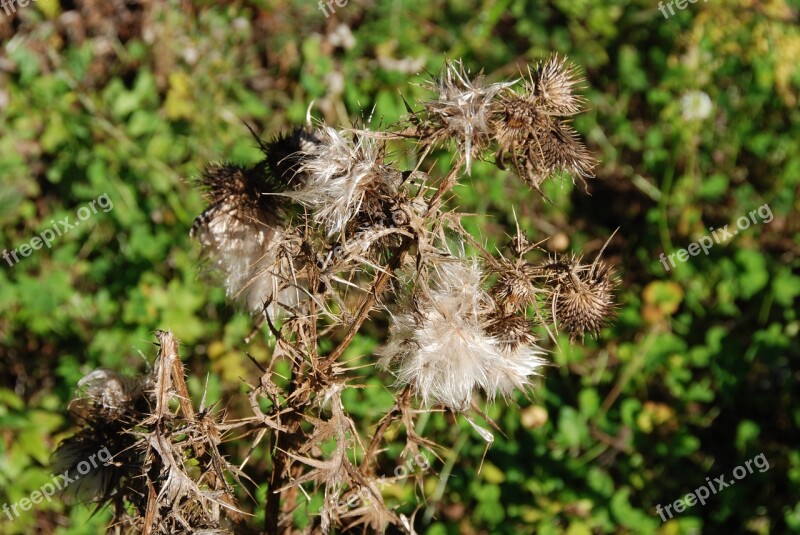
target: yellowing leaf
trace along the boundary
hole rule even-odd
[[[505,476],[503,472],[496,466],[487,461],[484,464],[480,473],[482,478],[489,483],[496,484],[502,484],[505,480]]]
[[[188,76],[183,73],[172,73],[169,77],[169,88],[165,104],[165,111],[168,118],[173,120],[180,119],[188,119],[192,117],[193,113],[193,108],[190,101],[192,95],[191,86],[191,82]]]
[[[644,319],[651,323],[656,323],[675,313],[678,309],[684,297],[684,292],[682,287],[677,283],[670,281],[653,281],[645,287],[642,295],[644,303],[643,313]]]

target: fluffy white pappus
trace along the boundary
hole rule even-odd
[[[542,358],[545,354],[544,350],[533,344],[519,346],[513,349],[505,348],[501,351],[501,358],[496,361],[490,371],[490,393],[499,393],[506,399],[510,398],[515,390],[525,391],[531,384],[530,377],[540,375],[539,370],[549,363]]]
[[[489,84],[485,84],[482,73],[471,79],[460,61],[447,61],[439,77],[432,86],[438,94],[438,100],[424,103],[428,112],[438,117],[446,127],[450,137],[456,139],[464,151],[467,173],[470,174],[472,158],[485,148],[490,134],[491,105],[496,96],[505,89],[514,85],[516,81]]]
[[[263,221],[244,216],[235,210],[227,209],[224,202],[215,211],[196,235],[202,247],[203,255],[208,258],[214,271],[221,276],[227,297],[255,315],[263,312],[265,303],[270,302],[267,313],[274,318],[279,309],[278,303],[291,305],[298,301],[299,290],[291,286],[280,291],[286,282],[292,280],[291,269],[287,261],[278,257],[278,247],[283,239],[283,232],[277,225],[277,220]]]
[[[530,380],[547,362],[542,358],[544,351],[532,344],[521,344],[511,349],[499,337],[487,335],[484,326],[486,315],[492,310],[492,300],[482,287],[483,275],[477,263],[451,262],[438,267],[427,295],[418,295],[414,309],[394,315],[387,344],[380,352],[379,366],[393,369],[400,386],[411,384],[426,406],[442,404],[456,411],[465,411],[470,407],[475,389],[482,389],[491,402],[499,394],[508,399],[515,389],[525,390],[530,384]]]
[[[79,396],[71,401],[69,407],[70,411],[81,420],[88,421],[99,418],[106,419],[119,419],[127,412],[133,409],[137,399],[148,385],[149,378],[129,378],[110,370],[99,369],[91,372],[85,376],[78,382]]]
[[[491,368],[502,355],[498,342],[484,333],[480,321],[481,311],[490,300],[481,287],[482,274],[477,264],[454,262],[439,266],[433,278],[429,295],[419,294],[413,310],[396,314],[391,325],[388,343],[380,352],[379,367],[393,368],[399,385],[411,384],[426,406],[441,404],[457,411],[467,410],[470,406],[475,388],[487,389],[491,383]]]
[[[350,137],[343,131],[338,131],[328,126],[322,126],[316,133],[319,141],[314,152],[307,154],[298,170],[308,177],[303,186],[295,191],[289,191],[284,194],[309,207],[313,212],[314,221],[323,226],[330,236],[343,230],[347,224],[359,211],[367,195],[394,194],[400,174],[383,165],[384,150],[380,141],[370,137],[354,135]]]

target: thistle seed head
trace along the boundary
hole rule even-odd
[[[209,208],[196,219],[191,230],[192,237],[204,230],[204,226],[215,216],[217,211],[222,210],[241,218],[267,219],[277,212],[279,198],[268,194],[280,191],[281,188],[277,181],[257,166],[249,167],[224,163],[210,163],[197,183],[203,189]]]
[[[573,94],[582,80],[576,73],[575,67],[554,55],[549,60],[538,63],[534,69],[529,69],[529,78],[525,81],[522,92],[506,91],[499,96],[492,108],[492,134],[497,146],[496,163],[502,170],[509,166],[538,191],[542,182],[555,173],[567,172],[583,182],[586,177],[590,177],[596,162],[569,123],[559,117],[573,116],[583,109],[583,98]]]
[[[319,143],[316,152],[303,158],[298,171],[307,175],[306,182],[298,189],[285,194],[313,210],[313,220],[324,227],[329,237],[345,229],[346,225],[361,211],[371,212],[380,211],[382,200],[391,199],[396,196],[402,176],[399,172],[384,164],[385,148],[382,142],[372,137],[348,133],[325,126],[318,130]]]
[[[614,315],[614,306],[613,291],[616,285],[611,268],[602,261],[597,261],[592,265],[582,265],[579,258],[562,256],[547,265],[546,269],[550,271],[552,276],[550,283],[552,288],[551,301],[554,317],[558,324],[569,333],[572,340],[583,336],[587,333],[597,335],[599,331]]]
[[[405,310],[394,315],[387,344],[381,351],[380,367],[393,367],[399,384],[411,384],[425,406],[441,404],[455,411],[463,411],[469,408],[476,390],[482,390],[490,401],[498,395],[508,396],[516,388],[524,388],[529,379],[544,362],[539,356],[544,354],[523,331],[530,326],[507,318],[500,321],[493,321],[496,311],[491,298],[482,288],[483,276],[478,264],[460,261],[444,263],[437,268],[427,292],[418,293]]]
[[[491,382],[489,388],[492,395],[501,394],[507,401],[515,390],[525,391],[531,384],[531,377],[540,375],[540,369],[548,364],[542,357],[546,354],[539,346],[532,344],[519,344],[514,348],[504,348],[501,352],[501,357],[490,375]]]
[[[69,408],[71,412],[83,421],[90,421],[100,419],[112,420],[125,418],[127,414],[133,412],[137,403],[144,394],[147,385],[145,381],[126,377],[109,370],[99,369],[92,372],[83,377],[78,383],[78,387],[81,392],[80,396],[71,402]]]
[[[152,377],[148,375],[133,378],[123,376],[108,370],[95,370],[78,381],[79,396],[70,402],[69,409],[81,426],[80,432],[60,443],[53,456],[53,468],[58,474],[65,473],[75,482],[64,490],[68,498],[103,502],[108,501],[124,481],[128,481],[140,470],[142,458],[141,452],[135,448],[137,437],[128,431],[144,419],[152,401]],[[96,460],[87,472],[90,459]]]
[[[469,409],[475,388],[488,384],[487,372],[499,351],[496,342],[481,331],[480,312],[489,299],[481,287],[482,273],[477,265],[458,262],[448,262],[439,266],[433,277],[428,294],[420,293],[406,305],[406,310],[395,315],[390,330],[388,343],[381,353],[380,366],[387,368],[394,365],[398,383],[402,385],[411,384],[425,406],[442,404],[456,411]]]
[[[264,163],[270,174],[292,189],[302,187],[308,176],[300,171],[305,160],[318,150],[320,142],[316,132],[306,127],[298,127],[286,134],[280,134],[268,142],[259,144],[266,156]]]
[[[503,90],[511,86],[514,82],[486,84],[481,73],[472,80],[460,61],[447,61],[438,77],[427,85],[439,96],[436,100],[423,102],[424,110],[414,116],[412,122],[416,123],[417,135],[424,141],[434,145],[451,139],[455,140],[465,157],[467,174],[471,173],[471,159],[478,157],[489,143],[491,131],[490,124],[492,104],[496,96]]]
[[[512,352],[521,346],[526,345],[532,346],[536,344],[537,339],[533,332],[534,323],[523,316],[515,315],[492,315],[486,326],[486,332],[501,344],[502,349]]]
[[[491,293],[500,309],[507,314],[512,314],[520,311],[524,311],[528,306],[533,304],[539,291],[533,284],[530,271],[525,263],[519,266],[515,267],[509,267],[500,272],[498,279],[492,288]]]
[[[539,106],[547,113],[551,115],[570,116],[577,114],[584,110],[585,100],[582,96],[575,94],[576,90],[583,89],[584,78],[579,75],[577,67],[568,61],[566,57],[561,58],[555,53],[549,59],[538,62],[533,69],[528,68],[528,78],[525,82],[525,93],[534,99]]]
[[[490,380],[489,391],[495,394],[499,394],[508,399],[515,389],[524,391],[530,384],[530,377],[540,375],[539,369],[548,363],[542,358],[545,353],[536,343],[536,338],[532,331],[534,323],[521,315],[503,315],[496,313],[490,315],[489,320],[485,327],[486,333],[498,342],[500,349],[500,357],[489,375]]]
[[[195,221],[190,235],[200,243],[202,255],[209,264],[211,273],[221,278],[227,297],[255,314],[263,312],[265,303],[270,302],[270,313],[276,312],[278,302],[290,300],[291,295],[282,295],[286,280],[290,280],[291,268],[281,259],[277,258],[276,249],[283,240],[283,229],[279,213],[279,197],[270,194],[279,189],[263,178],[268,175],[257,167],[249,168],[228,164],[212,164],[205,171],[200,182],[204,186],[210,206]],[[296,293],[289,289],[288,294]]]

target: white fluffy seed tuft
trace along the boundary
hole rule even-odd
[[[471,79],[468,73],[460,61],[447,61],[440,75],[430,86],[438,95],[437,100],[424,102],[428,114],[442,123],[449,137],[456,140],[464,153],[467,173],[471,174],[472,159],[481,153],[486,147],[490,134],[491,106],[495,98],[501,91],[514,85],[516,81],[486,84],[482,73]]]
[[[316,132],[319,142],[315,152],[307,155],[298,171],[308,177],[303,186],[295,191],[289,191],[284,194],[312,209],[314,221],[326,229],[328,236],[341,232],[359,211],[368,195],[392,195],[396,190],[399,174],[383,165],[384,151],[382,144],[374,138],[349,134],[345,131],[338,131],[328,126],[323,126]]]
[[[395,315],[390,330],[389,341],[381,351],[379,366],[393,369],[400,385],[412,385],[425,406],[442,404],[456,411],[466,411],[470,406],[476,389],[482,389],[491,401],[498,393],[505,397],[510,396],[514,389],[525,389],[529,384],[529,376],[534,375],[545,362],[540,356],[544,354],[537,346],[523,345],[509,350],[495,337],[486,334],[484,326],[486,316],[493,306],[491,299],[481,286],[482,273],[477,263],[449,262],[438,267],[427,293],[418,295],[413,309]]]
[[[200,242],[204,255],[209,259],[213,271],[220,274],[228,298],[255,314],[263,313],[265,303],[269,303],[267,313],[273,318],[279,309],[279,303],[292,304],[298,302],[297,289],[285,284],[291,280],[291,270],[286,261],[278,258],[278,248],[285,235],[277,223],[277,216],[268,221],[246,216],[233,209],[227,209],[224,201],[214,212],[196,237]]]

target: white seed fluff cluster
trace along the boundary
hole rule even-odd
[[[314,221],[325,228],[329,236],[343,231],[348,222],[358,213],[367,195],[392,194],[396,189],[395,179],[400,175],[383,165],[384,154],[380,142],[371,137],[351,135],[328,126],[323,126],[315,132],[319,141],[315,152],[307,154],[298,170],[306,175],[307,179],[302,187],[285,194],[313,210]]]
[[[272,318],[277,311],[279,302],[292,304],[297,302],[296,289],[287,289],[279,292],[279,288],[291,277],[291,269],[277,256],[278,246],[283,241],[283,232],[277,225],[277,217],[270,221],[263,221],[252,215],[245,215],[223,202],[213,213],[207,223],[196,235],[204,251],[210,259],[214,270],[222,275],[227,297],[245,307],[252,313],[261,313],[266,302],[271,301],[267,310]]]
[[[467,410],[471,405],[474,391],[480,387],[492,401],[498,393],[507,397],[517,388],[524,389],[529,383],[529,379],[546,362],[539,357],[545,353],[534,345],[521,345],[513,349],[506,349],[499,339],[486,334],[484,326],[486,316],[493,306],[492,298],[481,288],[482,274],[477,263],[449,262],[438,267],[427,296],[419,293],[413,310],[396,314],[390,328],[389,341],[382,351],[379,366],[394,369],[399,385],[411,384],[426,406],[441,404],[457,411]]]

